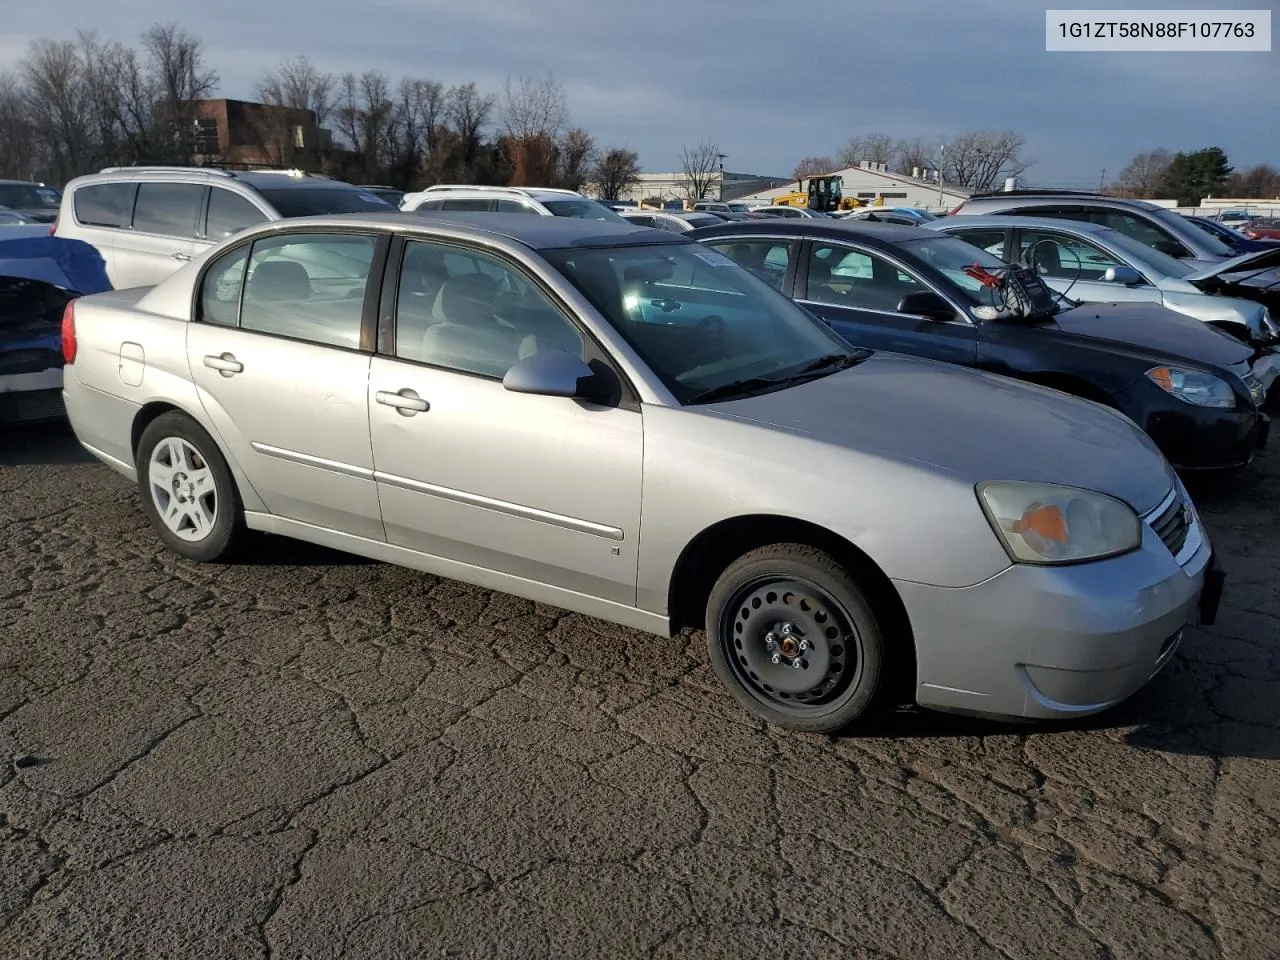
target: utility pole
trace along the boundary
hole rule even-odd
[[[945,204],[943,190],[943,173],[945,154],[945,142],[940,147],[939,161],[937,173],[938,189],[938,203],[939,209],[945,209]]]
[[[1100,177],[1099,188],[1099,194],[1105,189],[1105,175],[1106,171],[1103,167]]]

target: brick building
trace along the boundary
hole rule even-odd
[[[234,99],[211,99],[196,101],[194,128],[192,133],[195,162],[233,169],[299,169],[313,171],[318,169],[322,134],[312,110],[287,108]]]

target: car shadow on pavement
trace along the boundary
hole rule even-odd
[[[1077,736],[1083,734],[1109,734],[1131,748],[1152,752],[1219,759],[1234,758],[1280,760],[1280,697],[1274,696],[1278,683],[1270,675],[1248,680],[1229,677],[1213,682],[1210,691],[1202,689],[1207,680],[1180,658],[1173,667],[1129,700],[1099,714],[1068,720],[1024,722],[945,713],[905,707],[862,722],[839,739],[907,740],[951,740],[968,738]]]
[[[236,566],[259,566],[308,567],[330,566],[341,567],[376,565],[381,562],[371,559],[286,537],[267,534],[257,534],[229,564]]]
[[[68,422],[64,420],[32,424],[8,425],[0,428],[0,466],[68,465],[93,462],[94,458],[79,444]]]

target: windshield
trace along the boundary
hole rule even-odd
[[[820,321],[725,256],[693,242],[583,250],[579,249],[545,251],[544,256],[605,316],[681,403],[688,403],[700,395],[754,377],[784,377],[828,356],[852,354],[854,350]]]
[[[1111,230],[1104,233],[1106,242],[1128,257],[1150,266],[1156,271],[1168,277],[1180,279],[1197,271],[1194,266],[1160,251],[1144,243],[1118,231]]]
[[[257,188],[259,192],[283,218],[367,212],[384,212],[395,207],[367,192],[355,188],[324,187],[306,188],[288,187],[284,188]]]
[[[541,202],[554,216],[591,220],[599,220],[615,222],[625,222],[621,216],[607,207],[593,200],[583,198],[568,200],[545,200]]]
[[[1174,234],[1185,237],[1191,234],[1197,238],[1198,245],[1214,255],[1225,257],[1236,256],[1235,252],[1218,238],[1193,229],[1188,229],[1185,219],[1179,214],[1171,212],[1163,208],[1155,208],[1148,212],[1153,216],[1169,227]]]
[[[0,183],[0,205],[16,209],[45,209],[56,210],[59,205],[55,191],[32,184],[20,183]]]

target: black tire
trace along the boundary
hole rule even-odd
[[[887,674],[885,641],[874,610],[854,576],[826,552],[803,544],[773,544],[744,554],[723,572],[710,593],[706,613],[707,643],[714,670],[735,698],[755,716],[777,726],[810,732],[833,733],[844,729],[877,705]]]
[[[168,549],[185,559],[197,562],[213,562],[229,559],[244,540],[245,528],[242,504],[230,469],[212,437],[194,419],[179,411],[170,411],[159,416],[148,425],[140,438],[135,463],[143,509],[156,533]],[[195,454],[189,466],[200,472],[205,466],[212,477],[213,492],[188,501],[194,510],[198,505],[208,517],[210,502],[214,506],[207,530],[202,535],[194,523],[184,524],[188,535],[177,533],[161,518],[160,494],[152,493],[151,460],[157,448],[174,440],[180,441]],[[179,498],[190,494],[170,490],[168,495]],[[187,476],[179,471],[177,476]]]

